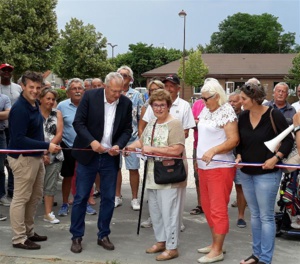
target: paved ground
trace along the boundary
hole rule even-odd
[[[157,263],[155,259],[155,255],[145,254],[145,249],[154,243],[154,236],[151,228],[145,229],[141,229],[139,237],[136,233],[137,228],[138,212],[133,211],[130,207],[130,187],[128,183],[128,176],[124,170],[124,176],[123,195],[124,201],[123,205],[115,210],[111,226],[112,233],[110,236],[111,241],[115,244],[116,250],[112,251],[107,251],[97,245],[97,230],[96,226],[97,216],[86,216],[86,234],[83,240],[83,252],[79,254],[73,254],[70,250],[71,243],[69,230],[70,220],[70,216],[60,218],[61,223],[56,225],[49,224],[43,221],[43,204],[39,206],[36,218],[36,232],[43,235],[47,234],[49,238],[48,241],[40,243],[43,246],[41,250],[33,251],[29,251],[18,249],[14,249],[11,244],[11,232],[9,220],[0,223],[0,264],[24,264],[51,263],[60,264],[81,263],[88,264],[86,263],[145,264]],[[191,172],[189,178],[189,186],[187,190],[186,203],[184,215],[184,223],[187,229],[180,234],[179,258],[170,261],[170,263],[176,264],[183,263],[197,263],[197,259],[202,256],[197,253],[197,248],[205,246],[211,242],[210,237],[210,233],[204,215],[197,216],[193,216],[189,214],[190,209],[194,208],[196,204],[196,194]],[[239,263],[240,260],[251,254],[251,239],[250,226],[243,229],[236,227],[237,208],[229,207],[230,223],[230,231],[226,239],[225,244],[227,251],[225,259],[222,263],[227,264]],[[296,238],[281,237],[276,239],[276,247],[274,257],[273,264],[285,263],[290,264],[296,264],[300,263],[300,237]],[[148,217],[147,202],[144,203],[143,220]],[[0,209],[2,214],[9,215],[9,208],[1,206]],[[61,195],[56,195],[56,201],[61,205]],[[246,213],[246,219],[249,226],[249,213],[247,208]],[[235,198],[235,191],[233,191],[231,197],[231,203]],[[95,207],[98,211],[99,200],[98,199]],[[54,207],[56,215],[60,207]],[[191,157],[191,151],[189,148],[187,156]],[[188,145],[191,146],[191,139],[188,139]]]

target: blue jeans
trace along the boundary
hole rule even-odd
[[[1,152],[0,157],[0,198],[1,198],[6,195],[5,186],[5,177],[4,166],[4,162],[6,158],[6,154],[2,154]],[[0,149],[6,149],[6,139],[4,131],[0,131]]]
[[[253,254],[259,258],[259,260],[268,264],[272,262],[273,252],[274,252],[276,228],[274,215],[274,211],[276,196],[278,191],[282,173],[280,169],[279,171],[260,175],[251,175],[241,172],[240,176],[244,195],[251,213],[251,222],[253,241]]]
[[[76,171],[77,172],[76,181],[76,193],[74,199],[72,208],[70,232],[73,234],[72,239],[80,238],[84,236],[85,226],[86,205],[89,197],[91,189],[94,183],[97,172],[100,174],[101,183],[100,188],[100,205],[98,219],[98,238],[101,239],[110,234],[110,224],[114,209],[114,204],[116,187],[117,175],[119,167],[119,161],[118,157],[113,157],[106,153],[96,156],[88,165],[83,165],[78,163]]]

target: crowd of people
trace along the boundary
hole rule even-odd
[[[156,174],[158,163],[186,157],[185,139],[189,136],[190,128],[194,131],[193,162],[198,205],[189,212],[193,215],[204,214],[211,232],[211,242],[198,249],[203,256],[198,259],[198,263],[212,263],[223,260],[225,251],[224,242],[229,230],[228,206],[234,182],[237,195],[236,203],[238,208],[237,226],[244,229],[247,225],[244,214],[247,204],[251,213],[252,249],[250,256],[242,260],[240,264],[270,264],[274,253],[275,231],[274,207],[282,173],[275,165],[290,154],[295,138],[299,141],[299,101],[292,105],[287,102],[289,86],[281,81],[274,88],[274,99],[266,103],[266,92],[257,78],[251,78],[238,90],[228,96],[220,83],[215,78],[207,78],[201,90],[201,98],[192,105],[180,98],[180,80],[176,74],[167,75],[163,80],[152,79],[148,86],[149,98],[145,103],[142,95],[131,87],[133,73],[130,67],[124,66],[106,76],[104,82],[99,78],[80,79],[74,78],[69,80],[66,89],[69,98],[57,104],[57,92],[46,83],[40,73],[28,71],[23,74],[19,85],[11,82],[14,66],[7,64],[0,64],[1,85],[0,102],[0,147],[10,149],[8,155],[0,153],[0,205],[10,206],[10,221],[13,234],[12,247],[31,250],[42,248],[38,242],[47,240],[47,236],[36,234],[34,227],[34,219],[39,201],[44,199],[44,221],[54,224],[60,223],[59,217],[68,216],[72,203],[70,231],[72,238],[71,251],[78,254],[83,250],[82,243],[85,230],[85,214],[96,215],[94,197],[100,197],[97,227],[97,244],[107,250],[114,250],[115,246],[110,239],[110,225],[115,208],[122,206],[122,154],[129,174],[132,195],[130,205],[133,210],[140,210],[140,202],[138,197],[140,178],[139,172],[140,160],[135,151],[148,155],[145,178],[150,217],[140,225],[153,228],[156,242],[145,251],[149,254],[157,254],[156,261],[170,260],[179,256],[179,235],[184,229],[183,216],[187,179],[176,182],[157,183]],[[293,122],[296,131],[284,138],[274,153],[263,144],[283,131]],[[57,218],[53,211],[59,174],[62,178],[62,203]],[[5,165],[8,172],[7,191],[5,187]],[[246,163],[262,163],[261,167],[244,165]],[[187,162],[183,159],[184,169],[188,175]],[[0,220],[6,220],[6,216],[0,214]],[[300,85],[297,90],[300,98]]]

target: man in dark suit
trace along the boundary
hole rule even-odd
[[[123,87],[123,77],[118,73],[112,72],[107,75],[105,79],[105,89],[95,89],[87,91],[84,95],[78,107],[73,124],[75,130],[77,134],[73,146],[76,149],[86,149],[91,151],[73,150],[72,154],[78,162],[77,170],[76,193],[74,199],[71,217],[71,224],[70,231],[72,234],[72,242],[71,251],[79,254],[82,250],[81,242],[84,235],[86,206],[97,172],[101,175],[100,196],[101,200],[100,205],[100,212],[98,218],[98,245],[108,250],[113,250],[114,246],[109,239],[111,218],[113,214],[117,175],[120,159],[120,155],[119,150],[124,148],[131,137],[132,129],[132,102],[125,96],[121,95]]]

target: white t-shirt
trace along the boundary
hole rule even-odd
[[[14,84],[12,81],[10,85],[4,85],[0,84],[0,88],[1,94],[4,94],[8,96],[11,101],[11,105],[13,106],[13,105],[19,97],[22,91],[22,90],[21,86],[15,83]]]
[[[294,103],[291,105],[295,108],[296,112],[299,112],[300,110],[300,101],[298,101]]]
[[[170,114],[175,118],[181,121],[184,129],[188,129],[192,128],[196,126],[192,111],[190,106],[188,102],[178,97],[177,98],[173,103],[170,109]],[[147,107],[147,109],[143,117],[143,120],[148,123],[153,119],[156,119],[152,107],[150,106],[151,107]]]
[[[226,103],[211,113],[205,106],[199,116],[198,131],[197,159],[198,168],[205,170],[209,169],[218,168],[222,168],[233,167],[233,165],[213,162],[211,162],[207,165],[201,160],[200,160],[205,152],[213,147],[221,144],[227,140],[225,132],[223,126],[238,119],[231,105]],[[212,158],[217,160],[234,161],[233,151],[229,151],[228,153],[222,154],[217,154]]]

